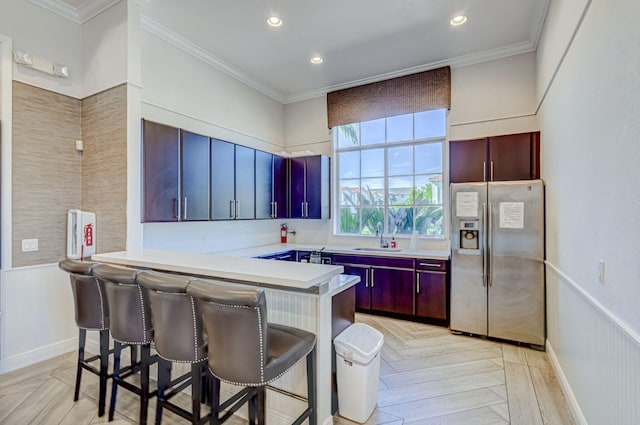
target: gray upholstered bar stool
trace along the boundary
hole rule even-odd
[[[265,401],[266,385],[278,378],[306,356],[308,401],[307,409],[292,423],[298,425],[308,418],[310,425],[316,425],[315,396],[315,367],[314,363],[316,338],[314,334],[295,328],[267,322],[267,308],[264,290],[260,288],[239,288],[235,286],[225,286],[209,281],[195,279],[188,285],[187,292],[197,300],[203,314],[205,331],[208,338],[208,363],[211,374],[220,380],[235,385],[246,386],[252,390],[252,395],[249,400],[249,417],[251,425],[257,421],[260,425],[265,424]],[[228,417],[220,418],[216,415],[212,415],[211,424],[216,424]]]
[[[78,400],[83,368],[99,376],[98,416],[104,416],[106,391],[107,380],[110,376],[108,372],[109,340],[109,329],[110,325],[108,304],[103,284],[96,279],[91,273],[97,263],[91,262],[83,262],[69,259],[65,259],[59,262],[59,268],[69,274],[74,299],[75,319],[79,332],[78,355],[74,396],[74,401]],[[85,359],[86,330],[98,331],[100,335],[100,354]],[[99,359],[99,368],[95,368],[91,363]]]
[[[156,415],[156,424],[161,424],[163,407],[189,420],[194,424],[201,424],[201,403],[207,401],[209,385],[206,377],[207,346],[204,336],[200,311],[191,296],[185,291],[192,278],[179,275],[146,271],[138,273],[137,282],[147,290],[151,306],[153,324],[155,332],[155,348],[160,358],[158,365],[158,397]],[[169,401],[172,397],[191,385],[192,401],[192,408],[190,412]],[[191,371],[171,381],[172,363],[187,363],[191,365]]]
[[[136,276],[139,271],[135,269],[106,265],[97,265],[92,271],[95,277],[104,284],[106,291],[110,313],[111,323],[111,335],[114,340],[114,368],[112,382],[112,391],[109,412],[109,421],[113,420],[116,402],[118,385],[140,396],[140,403],[139,424],[146,424],[149,398],[156,395],[156,391],[151,391],[149,381],[149,366],[157,361],[157,356],[150,355],[150,345],[153,340],[154,334],[152,325],[150,308],[146,292],[136,282]],[[121,348],[127,345],[140,347],[140,362],[133,356],[130,366],[121,367],[120,362]],[[124,380],[128,377],[140,371],[140,386]]]

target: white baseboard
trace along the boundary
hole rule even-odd
[[[562,389],[576,425],[588,425],[588,424],[573,392],[565,375],[549,340],[546,340],[546,350],[554,371]]]
[[[0,374],[2,374],[28,366],[69,352],[77,350],[78,342],[78,338],[71,338],[66,340],[62,341],[9,357],[0,360]]]

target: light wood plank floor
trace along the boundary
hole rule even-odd
[[[489,424],[538,425],[574,425],[561,390],[545,353],[516,346],[463,336],[453,335],[445,328],[368,315],[358,314],[357,320],[373,326],[384,334],[385,342],[382,352],[378,399],[378,406],[366,425],[482,425]],[[107,417],[97,418],[97,376],[84,372],[79,402],[72,401],[75,375],[75,353],[69,353],[27,368],[0,375],[0,425],[17,425],[30,424],[65,425],[98,424],[107,422]],[[115,425],[136,424],[138,415],[138,399],[126,390],[119,389]],[[162,423],[168,425],[187,423],[182,419],[166,411]],[[353,425],[351,421],[336,415],[334,419],[335,425]],[[154,423],[155,401],[151,401],[149,411],[149,423]],[[245,420],[234,416],[228,423],[232,425],[246,424]],[[186,396],[182,400],[188,408],[190,399]]]

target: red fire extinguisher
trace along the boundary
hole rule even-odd
[[[88,246],[93,246],[93,224],[88,224],[84,226],[84,245]]]
[[[280,228],[281,234],[281,243],[287,243],[287,227],[286,223],[282,223],[284,224],[281,224],[281,230]]]

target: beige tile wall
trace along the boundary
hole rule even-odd
[[[14,81],[13,86],[13,137],[12,150],[13,208],[12,261],[14,267],[56,262],[63,258],[66,252],[66,225],[67,209],[81,207],[81,154],[75,150],[75,140],[81,138],[81,101],[76,99]],[[22,239],[38,239],[38,252],[22,252]]]
[[[84,146],[82,157],[82,209],[96,213],[97,228],[96,235],[96,247],[98,253],[124,250],[126,242],[126,205],[127,183],[126,96],[126,85],[120,85],[82,100],[82,135]]]

